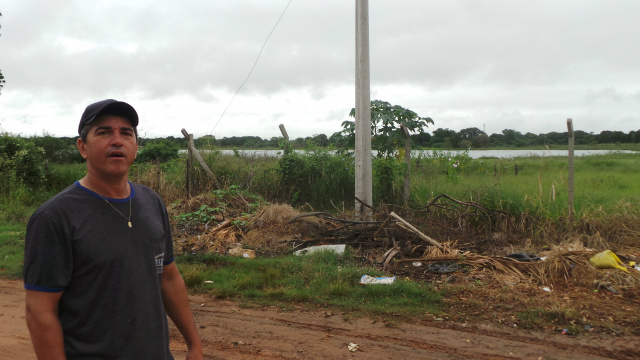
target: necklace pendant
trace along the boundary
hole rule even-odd
[[[132,228],[132,224],[129,220],[128,225],[129,226],[127,227]]]

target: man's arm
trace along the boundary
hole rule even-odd
[[[38,359],[49,359],[53,360],[62,359],[66,359],[64,351],[64,344],[62,330],[58,315],[58,304],[63,292],[44,292],[40,291],[26,290],[26,320],[35,352]]]
[[[174,261],[173,263],[164,266],[162,278],[162,294],[165,310],[184,338],[188,348],[187,359],[203,359],[203,349],[190,306],[185,284]]]

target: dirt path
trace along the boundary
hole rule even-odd
[[[232,302],[215,300],[201,295],[191,296],[192,307],[204,342],[206,359],[466,359],[640,359],[640,337],[597,338],[584,336],[576,337],[535,333],[517,329],[506,331],[485,325],[473,326],[467,324],[432,321],[413,324],[399,324],[390,326],[367,319],[356,319],[346,320],[343,315],[296,310],[283,312],[273,308],[245,309]],[[24,293],[21,281],[0,280],[0,347],[3,359],[21,360],[35,359],[24,319]],[[172,350],[177,360],[184,358],[185,348],[177,331],[172,327]],[[357,351],[350,351],[347,346],[352,343],[357,345]]]

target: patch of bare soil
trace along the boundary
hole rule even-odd
[[[205,348],[205,358],[210,359],[450,359],[636,359],[640,343],[638,336],[571,336],[492,326],[491,322],[474,324],[462,321],[425,319],[402,323],[380,322],[365,318],[351,318],[346,314],[337,314],[322,310],[312,311],[297,310],[287,311],[272,307],[256,308],[243,308],[233,302],[216,300],[206,295],[191,295],[191,304]],[[22,360],[35,359],[24,317],[24,291],[21,281],[0,280],[0,318],[2,322],[0,329],[0,347],[3,359]],[[171,349],[177,360],[185,357],[186,349],[177,330],[171,325]]]

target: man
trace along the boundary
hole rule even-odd
[[[84,112],[79,123],[77,146],[86,163],[86,176],[44,203],[30,218],[27,228],[25,247],[24,282],[26,290],[26,318],[37,359],[173,359],[169,349],[167,313],[183,336],[188,347],[187,359],[203,359],[202,346],[191,311],[184,282],[174,262],[171,232],[166,208],[158,195],[147,187],[128,182],[128,172],[137,154],[137,134],[138,116],[134,108],[126,103],[108,99],[89,105]]]

